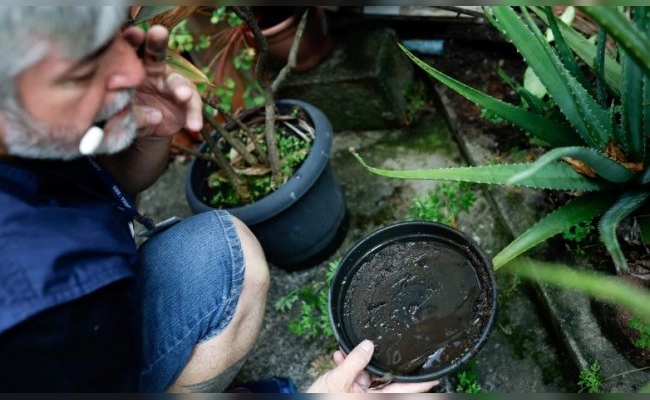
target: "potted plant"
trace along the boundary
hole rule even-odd
[[[332,253],[344,237],[347,219],[345,201],[342,189],[329,163],[332,140],[332,128],[326,116],[314,106],[301,101],[288,99],[275,101],[274,93],[296,64],[298,51],[309,13],[304,13],[297,29],[287,64],[271,84],[266,66],[268,47],[251,7],[233,7],[232,11],[248,26],[260,51],[255,58],[255,73],[256,83],[263,95],[263,105],[240,113],[229,113],[214,97],[203,96],[207,105],[205,113],[206,127],[200,132],[204,142],[198,150],[180,146],[176,147],[195,156],[189,168],[186,190],[189,206],[196,213],[215,208],[225,208],[246,223],[259,239],[270,262],[288,270],[297,270],[317,264]],[[223,123],[216,120],[215,115],[223,115]]]
[[[377,348],[367,369],[384,382],[419,382],[437,379],[456,371],[472,359],[487,341],[496,317],[498,296],[495,274],[489,258],[471,238],[457,229],[438,223],[423,221],[406,221],[384,227],[361,239],[342,258],[332,278],[328,299],[329,313],[332,329],[341,348],[348,352],[364,339],[371,339]]]
[[[451,180],[489,184],[531,187],[569,193],[573,199],[541,219],[507,246],[492,259],[497,270],[538,244],[572,227],[599,217],[598,228],[600,240],[611,257],[614,273],[647,288],[647,269],[637,263],[631,269],[616,232],[624,220],[632,220],[633,233],[642,241],[648,238],[647,200],[650,196],[647,186],[650,160],[646,146],[650,132],[650,107],[648,85],[650,74],[648,7],[631,7],[626,14],[614,7],[580,7],[582,11],[598,24],[600,32],[595,45],[555,16],[549,7],[523,7],[517,11],[511,7],[485,7],[485,16],[517,49],[548,92],[548,100],[540,100],[516,83],[510,82],[524,101],[518,106],[493,98],[454,79],[429,66],[404,48],[405,53],[432,77],[489,112],[518,127],[545,144],[549,150],[535,162],[441,169],[421,171],[392,171],[368,167],[372,172],[393,178]],[[619,50],[619,59],[605,53],[606,36],[615,41]],[[539,27],[546,23],[555,39],[550,43]]]

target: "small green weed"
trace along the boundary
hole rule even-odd
[[[635,347],[642,349],[650,349],[650,326],[641,321],[638,317],[633,317],[629,322],[629,327],[639,331],[640,335],[639,339],[635,341]]]
[[[418,80],[411,84],[407,85],[404,91],[405,98],[407,99],[407,104],[404,113],[404,118],[406,125],[412,124],[422,112],[433,110],[434,108],[433,104],[428,95],[428,90],[426,84],[422,81]]]
[[[189,52],[193,50],[199,50],[206,49],[210,44],[210,37],[206,35],[201,35],[197,41],[187,28],[187,20],[183,20],[172,28],[169,35],[168,44],[171,49],[177,50],[183,52]]]
[[[503,304],[510,300],[517,292],[521,288],[522,281],[520,277],[514,274],[512,274],[506,278],[503,287],[500,291],[499,295],[501,304]]]
[[[280,298],[274,305],[275,310],[282,312],[288,312],[296,306],[299,306],[298,316],[293,317],[289,320],[288,325],[289,331],[297,336],[314,339],[320,335],[327,337],[333,337],[333,332],[329,323],[329,317],[327,303],[328,292],[329,286],[338,265],[339,261],[329,262],[328,270],[323,280],[318,280],[295,290]]]
[[[476,200],[476,196],[473,190],[475,185],[470,183],[462,182],[440,182],[425,195],[416,197],[412,200],[412,204],[408,212],[407,219],[418,219],[446,224],[451,226],[456,227],[460,213],[469,211],[469,210]]]
[[[580,243],[592,232],[594,228],[590,221],[583,221],[578,224],[573,226],[569,229],[562,232],[562,236],[565,240]]]
[[[580,388],[579,392],[598,393],[601,391],[602,383],[600,376],[600,366],[598,361],[594,361],[587,369],[583,369],[580,373],[579,378],[578,385]]]
[[[472,359],[472,361],[462,368],[456,373],[456,377],[458,381],[456,388],[456,392],[461,393],[480,393],[481,387],[478,382],[476,373],[475,368],[476,361]]]

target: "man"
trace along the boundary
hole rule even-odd
[[[125,26],[128,8],[122,7],[0,7],[0,161],[0,391],[189,391],[212,392],[224,390],[245,361],[261,330],[269,278],[268,267],[259,243],[245,225],[224,211],[204,213],[184,220],[166,229],[158,229],[136,211],[134,197],[154,182],[167,166],[171,135],[183,127],[197,132],[202,126],[201,101],[195,87],[181,75],[171,71],[165,63],[167,30],[156,25],[147,31]],[[363,370],[372,356],[372,343],[361,343],[346,359],[339,351],[334,358],[340,366],[317,380],[309,390],[332,391],[368,390],[370,378]],[[133,234],[141,224],[157,233],[137,250]],[[405,390],[428,390],[427,385],[405,385]]]

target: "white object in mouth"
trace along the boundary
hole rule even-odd
[[[79,150],[82,155],[92,155],[99,147],[102,141],[104,134],[103,129],[97,126],[92,126],[84,135],[81,140],[79,144]]]

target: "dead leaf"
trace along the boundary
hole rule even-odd
[[[188,60],[181,55],[172,51],[167,51],[166,56],[166,60],[169,66],[189,79],[195,84],[201,84],[214,85],[204,73]]]
[[[633,163],[627,162],[627,159],[625,155],[612,140],[607,145],[605,151],[608,156],[618,162],[622,165],[628,169],[633,172],[641,172],[643,169],[643,163],[639,162]]]
[[[624,163],[628,161],[625,155],[612,140],[607,145],[605,151],[606,154],[611,158],[620,163]]]
[[[162,25],[169,29],[170,29],[195,12],[200,6],[144,6],[139,11],[136,19],[136,23],[147,21],[151,25]]]
[[[257,166],[255,167],[250,167],[242,169],[237,170],[237,173],[242,175],[251,176],[262,176],[267,174],[271,172],[269,167],[261,166]]]
[[[563,157],[562,160],[568,163],[575,170],[579,173],[587,176],[593,178],[595,178],[597,175],[593,169],[583,162],[579,160],[569,157]]]

